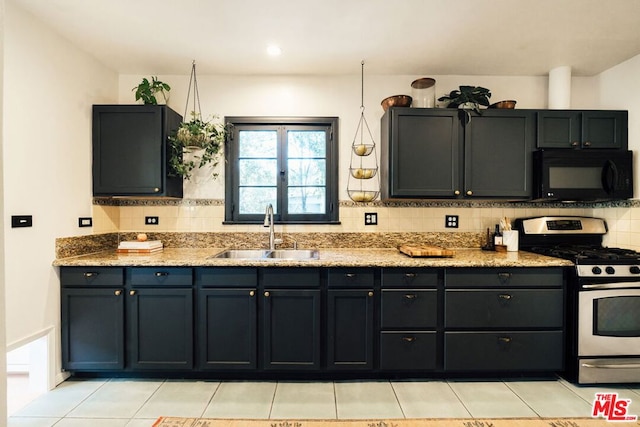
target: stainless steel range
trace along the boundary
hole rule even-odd
[[[568,274],[567,311],[567,378],[580,384],[640,382],[640,253],[633,250],[603,247],[602,238],[608,231],[606,222],[602,219],[590,217],[550,216],[517,219],[513,226],[520,232],[520,249],[573,261],[577,266]]]

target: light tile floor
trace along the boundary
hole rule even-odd
[[[640,385],[602,386],[577,386],[563,380],[498,380],[494,381],[454,380],[300,382],[292,381],[270,382],[106,379],[68,380],[50,392],[40,396],[12,414],[8,420],[8,427],[125,427],[150,427],[159,416],[271,419],[364,419],[433,418],[478,418],[541,417],[589,417],[595,392],[614,391],[622,398],[632,399],[629,414],[640,415]]]

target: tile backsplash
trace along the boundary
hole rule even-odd
[[[485,233],[487,228],[492,229],[502,217],[513,218],[546,215],[585,215],[605,218],[610,229],[604,240],[605,245],[625,247],[640,251],[640,201],[628,201],[603,204],[520,203],[496,202],[418,201],[401,202],[380,202],[365,204],[340,202],[340,225],[276,225],[277,231],[284,233],[353,233],[436,232],[466,232]],[[94,233],[127,232],[261,232],[263,224],[224,225],[224,204],[223,200],[199,199],[166,200],[140,199],[94,199]],[[458,215],[459,228],[445,228],[445,215]],[[365,225],[365,213],[377,213],[378,225]],[[144,225],[144,216],[156,216],[160,219],[157,225]]]

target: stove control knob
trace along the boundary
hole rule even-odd
[[[598,275],[602,273],[602,271],[600,267],[596,266],[592,268],[592,273]]]
[[[638,266],[631,266],[629,270],[631,274],[640,274],[640,267]]]
[[[609,266],[605,268],[605,272],[608,274],[615,274],[615,269],[613,267]]]

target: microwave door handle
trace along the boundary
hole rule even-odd
[[[607,160],[603,169],[602,176],[602,181],[604,189],[608,195],[609,194],[613,193],[617,187],[618,177],[618,171],[616,166],[614,162],[610,160]]]

